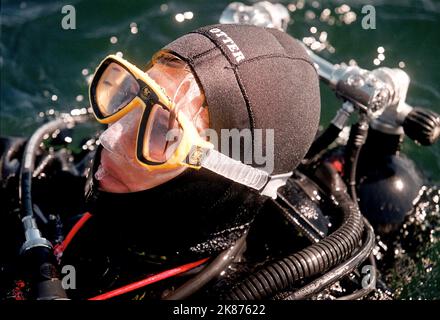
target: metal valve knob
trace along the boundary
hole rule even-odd
[[[415,107],[406,117],[402,125],[405,133],[408,137],[424,146],[432,145],[436,142],[440,135],[440,115],[430,110],[425,109],[417,107]]]

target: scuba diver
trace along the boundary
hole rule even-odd
[[[307,50],[301,43],[280,30],[247,25],[228,24],[202,27],[175,40],[155,54],[145,71],[116,55],[107,56],[97,68],[90,85],[90,109],[77,110],[46,123],[29,139],[5,138],[0,139],[1,200],[5,207],[0,224],[0,239],[5,246],[0,262],[0,299],[129,299],[259,300],[264,299],[389,299],[392,295],[379,272],[387,259],[376,262],[378,238],[408,237],[399,233],[417,200],[425,199],[424,180],[412,162],[399,154],[403,134],[424,145],[435,144],[440,134],[440,117],[433,112],[404,104],[410,77],[397,70],[382,68],[371,72],[355,67],[331,64]],[[344,101],[328,128],[316,136],[320,117],[319,78],[329,84]],[[91,115],[107,128],[84,141],[81,152],[68,151],[65,142],[70,141],[74,127],[90,120]],[[345,142],[338,144],[350,115],[360,114]],[[438,218],[438,210],[424,216],[433,220]],[[432,196],[439,190],[429,189]]]
[[[215,256],[229,248],[245,234],[273,190],[278,187],[277,176],[289,176],[305,155],[313,140],[319,124],[320,108],[318,76],[306,52],[299,42],[279,30],[237,25],[217,25],[198,29],[179,38],[155,54],[145,72],[120,57],[108,56],[97,68],[90,86],[90,101],[96,120],[109,125],[99,138],[99,144],[91,167],[81,171],[89,171],[84,199],[80,195],[81,176],[46,179],[34,184],[33,197],[41,212],[58,218],[54,224],[65,233],[86,211],[91,217],[61,256],[62,264],[75,266],[77,286],[68,297],[88,297],[125,282],[125,276],[134,279],[138,271],[144,274],[178,264]],[[239,139],[238,160],[229,158],[214,149],[214,145],[235,152],[223,132],[236,129],[249,131],[252,137],[251,146],[246,151]],[[266,158],[273,158],[273,168],[260,169],[264,164],[256,162],[257,130],[273,129],[273,141],[266,140],[261,147],[267,151]],[[213,144],[200,135],[209,127],[218,134]],[[243,159],[252,159],[244,164]]]

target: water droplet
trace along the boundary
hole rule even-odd
[[[305,18],[308,20],[312,20],[316,18],[316,14],[312,11],[311,10],[307,10],[305,13]]]
[[[87,76],[89,74],[89,70],[85,68],[82,70],[82,75],[85,76]]]
[[[384,53],[385,51],[384,47],[380,46],[377,48],[377,52],[380,53]]]
[[[327,41],[328,34],[326,34],[328,33],[324,31],[322,32],[321,32],[319,37],[319,41],[323,42]]]
[[[131,27],[130,32],[133,34],[137,34],[138,32],[138,28],[136,27]]]
[[[380,61],[384,61],[385,59],[385,55],[382,53],[381,52],[378,56],[378,58]]]
[[[315,8],[319,8],[320,7],[320,3],[317,1],[313,1],[312,3],[312,7]]]
[[[58,99],[57,95],[52,95],[51,98],[52,101],[57,101]]]
[[[190,20],[192,19],[194,15],[193,12],[189,11],[184,13],[184,18]]]
[[[325,8],[327,9],[324,9],[321,13],[320,17],[321,21],[327,21],[329,18],[331,14],[331,10],[329,8]]]
[[[346,13],[342,16],[342,17],[341,21],[346,24],[348,25],[356,21],[357,16],[355,15],[357,14],[351,11]]]
[[[123,57],[123,53],[119,51],[116,53],[116,56],[122,58]]]
[[[328,25],[332,25],[330,26],[334,25],[336,20],[335,21],[335,17],[331,17],[333,16],[329,17],[328,21]]]
[[[166,12],[168,9],[168,5],[167,4],[163,4],[160,6],[160,10],[163,12]]]
[[[88,83],[89,85],[92,81],[93,77],[93,75],[88,75],[86,78],[87,85]]]
[[[380,65],[380,60],[376,58],[373,60],[374,65]]]
[[[400,68],[405,68],[406,64],[405,66],[405,62],[401,61],[400,61],[398,65]]]
[[[322,45],[319,41],[315,41],[315,43],[314,41],[310,47],[311,49],[315,51],[316,50],[317,50],[321,49],[321,45]]]
[[[110,41],[112,44],[116,44],[118,40],[119,39],[115,36],[113,36],[110,38]]]
[[[180,23],[184,21],[185,19],[184,15],[181,13],[175,15],[175,20]]]
[[[131,24],[130,22],[130,28],[132,28],[137,27],[137,23],[136,22],[132,22]]]
[[[83,95],[80,95],[76,96],[76,101],[78,102],[82,102],[84,100],[84,96]]]
[[[64,140],[66,143],[71,143],[73,141],[71,137],[65,137]]]
[[[287,6],[287,7],[290,12],[295,12],[297,9],[296,5],[292,3]]]
[[[344,4],[339,7],[335,8],[335,13],[339,14],[343,14],[349,12],[351,10],[350,6],[346,5],[348,4]]]
[[[317,28],[315,27],[311,27],[310,30],[311,33],[314,34],[317,32]]]
[[[317,40],[313,37],[304,37],[302,41],[304,41],[302,42],[309,46]]]

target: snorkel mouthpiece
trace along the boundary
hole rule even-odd
[[[191,151],[187,158],[188,164],[195,167],[202,167],[233,181],[259,191],[261,195],[269,196],[274,199],[277,197],[277,189],[285,184],[287,180],[292,174],[291,172],[271,176],[268,172],[245,164],[237,160],[235,160],[213,149],[205,149],[198,147],[194,147]]]

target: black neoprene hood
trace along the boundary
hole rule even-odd
[[[257,129],[274,129],[274,174],[291,171],[297,166],[308,150],[317,132],[320,116],[320,104],[319,81],[315,68],[305,50],[299,42],[287,34],[274,29],[245,25],[213,25],[200,28],[181,37],[169,44],[163,49],[178,56],[190,65],[204,91],[210,116],[210,126],[220,135],[221,129],[251,129],[252,134]]]

